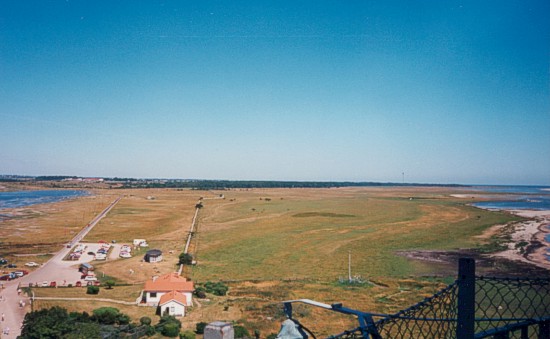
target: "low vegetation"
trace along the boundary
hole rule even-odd
[[[27,226],[27,236],[18,237],[1,229],[2,245],[0,255],[23,252],[30,251],[31,235],[44,235],[40,238],[53,252],[120,193],[125,195],[115,209],[101,221],[87,237],[86,241],[115,240],[119,243],[131,243],[134,238],[145,238],[151,247],[163,250],[164,262],[151,264],[141,262],[146,249],[139,248],[132,252],[133,258],[95,263],[96,270],[109,276],[100,292],[101,298],[129,301],[135,301],[145,281],[152,276],[172,272],[178,263],[185,264],[184,275],[195,282],[201,306],[192,308],[182,322],[180,332],[194,330],[196,324],[220,320],[229,320],[253,333],[257,331],[267,335],[277,331],[283,318],[281,300],[308,298],[327,303],[342,302],[345,306],[373,312],[391,313],[413,304],[432,294],[452,280],[454,273],[441,273],[440,267],[408,259],[401,253],[430,250],[451,251],[468,248],[497,249],[499,242],[477,237],[490,226],[519,219],[510,215],[482,210],[466,205],[473,200],[452,198],[453,187],[353,187],[335,188],[228,190],[207,193],[184,189],[96,190],[95,195],[36,209],[38,213],[23,223],[20,219],[5,221],[6,229],[13,231]],[[296,308],[295,313],[316,321],[316,335],[330,335],[354,324],[352,319],[304,308]],[[117,306],[137,326],[152,326],[160,320],[151,307]],[[89,312],[106,305],[96,300],[77,305],[66,301],[37,300],[34,306],[38,310],[60,305],[72,312]],[[204,196],[189,256],[180,256],[199,196]],[[37,296],[96,297],[85,293],[85,288],[36,289]],[[361,278],[352,284],[346,283],[350,252],[352,276]],[[116,281],[116,287],[110,290],[108,280]],[[174,325],[166,325],[165,332],[173,332]],[[139,321],[145,317],[153,321],[148,324]],[[11,252],[2,252],[8,242]],[[196,260],[197,266],[187,264]]]

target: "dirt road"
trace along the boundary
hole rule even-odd
[[[36,270],[28,275],[11,281],[3,282],[3,287],[0,293],[0,312],[4,314],[4,320],[0,321],[2,330],[0,333],[0,338],[15,338],[20,335],[22,323],[26,312],[30,311],[30,298],[18,292],[20,285],[26,286],[30,283],[34,284],[53,281],[73,283],[80,280],[80,273],[73,266],[77,263],[73,261],[62,261],[71,251],[73,245],[82,240],[93,228],[123,197],[119,197],[112,202],[88,224],[69,242],[69,247],[66,246],[54,255],[51,259]],[[5,328],[9,328],[9,334],[4,333]],[[24,307],[20,306],[22,303],[26,303]]]

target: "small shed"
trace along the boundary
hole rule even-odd
[[[162,253],[162,251],[158,249],[153,249],[148,251],[147,251],[144,257],[144,261],[147,262],[152,263],[159,262],[163,260]]]
[[[233,327],[231,323],[221,322],[222,321],[217,321],[208,324],[204,330],[204,339],[234,339],[234,331]]]

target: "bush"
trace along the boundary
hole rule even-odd
[[[147,325],[147,329],[146,334],[148,336],[152,336],[156,334],[156,331],[154,327],[149,325]]]
[[[87,292],[85,293],[89,294],[96,295],[99,293],[100,288],[97,286],[88,286],[87,288]]]
[[[131,319],[130,318],[128,315],[120,313],[117,318],[116,320],[117,324],[121,325],[125,325],[129,324]]]
[[[235,325],[234,328],[234,338],[246,338],[250,337],[249,332],[244,327],[239,325]]]
[[[181,321],[180,321],[173,316],[167,315],[161,317],[159,322],[155,327],[156,331],[166,336],[173,337],[178,336],[179,332],[181,328]]]
[[[168,322],[162,327],[161,334],[168,337],[174,337],[178,336],[180,330],[177,323],[173,322]]]
[[[140,318],[140,324],[143,325],[151,325],[152,320],[150,319],[152,318],[148,317],[145,316]]]
[[[275,333],[273,333],[269,334],[266,338],[267,339],[274,339],[279,335]]]
[[[206,322],[200,322],[196,324],[196,331],[194,331],[198,334],[204,334],[205,326],[206,328],[207,324]]]
[[[225,296],[228,290],[228,286],[221,282],[206,282],[204,286],[206,290],[206,292],[211,293],[218,296]]]
[[[116,323],[121,314],[119,310],[115,308],[111,307],[103,307],[93,310],[93,318],[101,324],[111,325]]]
[[[191,265],[193,261],[193,257],[191,254],[187,253],[181,253],[179,256],[179,260],[178,264],[189,265]]]
[[[180,339],[195,339],[195,333],[189,330],[187,330],[179,335]]]
[[[199,287],[196,288],[194,292],[193,292],[196,297],[199,298],[203,299],[206,298],[206,291],[204,287],[199,286]]]

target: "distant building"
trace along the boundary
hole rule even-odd
[[[163,259],[162,255],[162,251],[157,249],[153,249],[148,251],[147,251],[144,257],[144,259],[145,261],[150,263],[161,262]]]
[[[194,290],[194,283],[174,272],[146,281],[141,298],[141,303],[144,303],[148,306],[154,306],[158,308],[157,312],[161,315],[166,314],[176,316],[185,316],[186,307],[192,306],[192,294]]]

